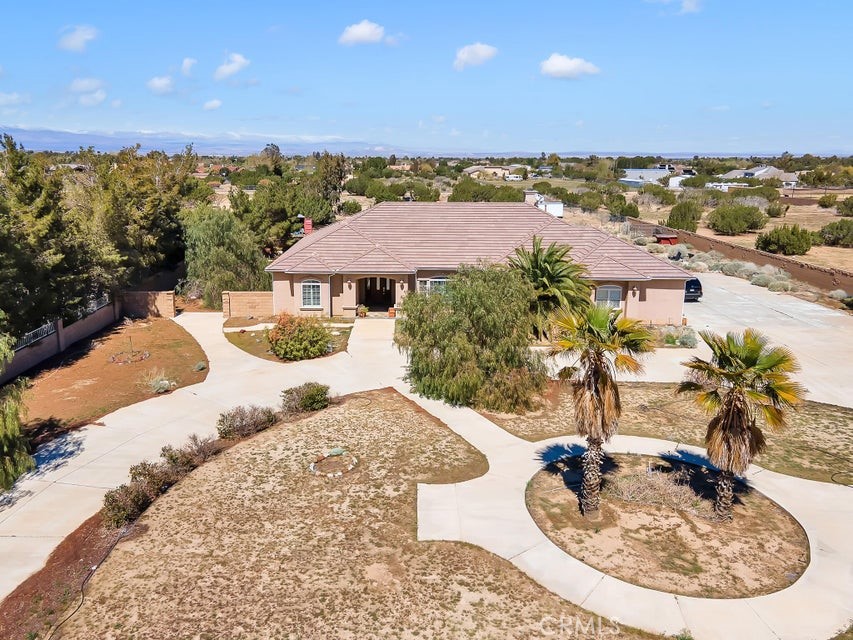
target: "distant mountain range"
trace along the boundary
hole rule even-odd
[[[526,157],[537,156],[544,150],[490,151],[486,152],[461,149],[441,149],[409,148],[392,145],[334,138],[312,140],[306,137],[247,134],[202,135],[170,132],[120,131],[115,132],[93,131],[72,131],[14,127],[0,125],[0,132],[9,134],[27,149],[37,151],[74,151],[81,147],[94,147],[97,151],[111,152],[140,143],[143,152],[155,149],[170,153],[180,152],[188,144],[192,144],[195,151],[202,155],[232,155],[243,156],[259,152],[268,143],[276,143],[284,155],[309,155],[317,150],[354,156],[376,155],[468,157],[472,158],[493,157]],[[558,151],[558,155],[583,157],[593,154],[604,156],[658,155],[669,158],[691,158],[695,155],[711,157],[778,156],[782,151],[744,152],[682,151],[678,152],[654,150],[580,150]],[[830,151],[819,155],[848,155],[842,151]]]

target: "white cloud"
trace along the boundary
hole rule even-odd
[[[69,87],[70,91],[74,93],[88,93],[93,92],[103,87],[103,83],[100,79],[94,78],[75,78],[71,83]]]
[[[10,93],[6,93],[0,92],[0,107],[4,107],[20,105],[29,102],[29,97],[24,94],[20,94],[16,92]]]
[[[449,135],[455,137],[459,136],[463,133],[462,132],[455,128],[451,129],[451,130]]]
[[[250,61],[242,55],[238,53],[233,53],[228,56],[228,60],[218,67],[217,68],[214,74],[214,79],[218,81],[225,79],[237,73],[249,65]]]
[[[460,71],[469,66],[477,66],[482,64],[494,57],[498,53],[498,49],[490,45],[477,42],[473,44],[464,46],[457,51],[453,65],[454,69]]]
[[[669,5],[677,3],[679,8],[677,13],[681,15],[695,13],[699,12],[701,9],[702,0],[645,0],[648,2]]]
[[[115,99],[111,101],[111,107],[116,109],[121,107],[123,103],[121,99]]]
[[[360,22],[347,26],[341,34],[338,40],[339,43],[348,46],[360,44],[380,43],[384,37],[384,27],[365,19]],[[396,42],[396,38],[392,38],[392,43]]]
[[[446,116],[442,115],[433,115],[432,118],[433,122],[440,124],[444,123],[446,120]]]
[[[181,67],[181,71],[184,76],[190,76],[192,68],[197,62],[195,58],[185,57],[182,62]]]
[[[172,77],[167,75],[168,76],[156,76],[147,81],[146,85],[150,91],[158,95],[164,95],[172,92],[174,88],[174,82]]]
[[[105,100],[107,96],[106,92],[102,89],[99,89],[90,93],[81,94],[78,99],[80,105],[88,107],[97,106]]]
[[[600,73],[600,69],[592,63],[582,58],[575,58],[556,53],[553,53],[549,58],[543,61],[540,65],[540,70],[542,74],[550,77],[564,79],[575,79],[581,76]]]
[[[208,111],[216,110],[221,107],[222,101],[218,99],[211,99],[213,100],[206,101],[203,106],[203,110]]]
[[[99,33],[94,27],[86,25],[64,27],[61,33],[63,34],[60,38],[57,45],[60,49],[76,52],[83,52],[89,42],[95,39]]]

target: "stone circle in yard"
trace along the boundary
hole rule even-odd
[[[308,467],[309,472],[316,476],[325,477],[332,479],[341,477],[350,472],[357,466],[358,460],[355,456],[343,448],[337,447],[330,450],[324,455],[320,455]]]
[[[139,350],[135,350],[131,351],[124,351],[116,353],[109,357],[109,361],[114,364],[130,364],[143,361],[149,358],[151,354],[147,351]]]

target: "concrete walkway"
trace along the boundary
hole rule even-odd
[[[43,565],[53,548],[100,508],[105,491],[128,481],[128,467],[145,459],[156,459],[164,444],[181,445],[190,434],[214,435],[217,418],[222,411],[243,404],[278,405],[280,390],[314,380],[330,385],[332,393],[340,395],[387,386],[402,375],[405,360],[391,344],[394,320],[373,319],[355,323],[349,342],[349,351],[320,359],[286,364],[256,358],[231,345],[222,334],[222,315],[211,313],[185,313],[175,319],[198,341],[207,356],[210,369],[206,381],[117,410],[98,421],[104,426],[89,425],[40,447],[36,455],[37,469],[19,479],[14,488],[0,498],[0,600]]]
[[[754,640],[812,640],[832,637],[853,619],[853,544],[850,539],[853,520],[853,490],[847,487],[798,479],[753,466],[746,477],[749,484],[780,504],[801,523],[809,539],[811,562],[799,580],[782,591],[759,597],[724,600],[679,596],[633,585],[598,571],[562,551],[544,535],[533,520],[525,504],[526,484],[542,466],[541,454],[552,445],[578,456],[583,450],[583,441],[576,437],[556,438],[534,443],[517,438],[470,409],[456,408],[411,394],[404,387],[397,390],[440,419],[488,457],[489,472],[468,482],[442,485],[418,484],[418,540],[459,540],[480,546],[506,559],[552,592],[602,617],[652,632],[673,635],[687,629],[695,640],[729,640],[736,637]],[[707,465],[703,449],[664,440],[617,435],[605,449],[609,452],[671,456]]]

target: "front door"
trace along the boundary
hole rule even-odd
[[[365,305],[372,311],[384,311],[393,306],[395,301],[394,280],[389,278],[381,277],[368,277],[360,280],[360,297],[359,304]]]

